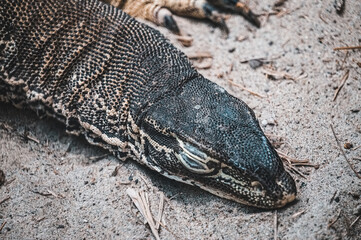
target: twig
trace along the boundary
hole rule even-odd
[[[300,162],[302,163],[292,163],[293,166],[299,166],[312,167],[316,169],[320,168],[319,167],[319,164],[315,164],[305,163]]]
[[[344,65],[346,61],[349,54],[349,52],[346,52],[346,53],[342,62],[341,65],[340,69],[342,69],[340,70],[344,69]]]
[[[64,198],[64,196],[59,195],[61,194],[56,194],[56,193],[48,189],[47,190],[50,194],[56,198],[61,198],[59,197]]]
[[[361,49],[361,45],[359,46],[351,46],[337,47],[332,50],[338,51],[336,50],[350,50]]]
[[[283,48],[284,48],[286,44],[290,41],[290,38],[289,38],[280,46]]]
[[[161,240],[160,239],[157,229],[155,227],[154,219],[150,211],[150,208],[148,198],[146,194],[142,191],[142,192],[137,191],[131,188],[127,188],[126,192],[145,219],[145,223],[149,223],[148,224],[154,236],[157,240]]]
[[[118,182],[118,184],[123,185],[130,185],[132,183],[129,181],[125,182]]]
[[[170,229],[161,222],[158,222],[156,219],[155,221],[161,225],[159,226],[161,226],[165,229],[170,233],[172,234],[175,239],[179,239]]]
[[[361,161],[361,158],[355,157],[352,158],[352,159]]]
[[[40,144],[40,141],[34,136],[33,136],[30,132],[26,131],[25,130],[24,135],[23,137],[28,140],[34,141],[35,142],[38,144]]]
[[[193,63],[193,66],[198,69],[210,69],[212,66],[212,58],[206,58],[206,60],[201,62]]]
[[[117,165],[114,170],[110,176],[114,176],[113,177],[117,176],[119,170],[124,164],[123,162],[121,165]]]
[[[268,76],[272,76],[274,79],[278,79],[283,78],[283,79],[295,81],[301,79],[305,77],[307,77],[307,75],[303,75],[296,77],[291,75],[286,72],[278,71],[268,68],[263,68],[262,71],[268,78]]]
[[[336,196],[336,195],[338,191],[336,190],[330,200],[330,204],[331,204]]]
[[[249,63],[251,61],[266,61],[266,58],[262,57],[258,58],[253,58],[242,60],[241,59],[240,63]]]
[[[197,59],[212,58],[213,58],[212,54],[208,52],[195,52],[197,53],[189,54],[187,55],[189,59],[193,60],[195,59],[199,60]]]
[[[296,166],[302,166],[309,167],[313,167],[316,169],[320,166],[317,164],[313,164],[309,163],[309,160],[301,160],[295,159],[290,157],[284,153],[278,150],[275,151],[280,155],[281,159],[285,161],[285,165],[287,169],[294,173],[299,175],[304,178],[307,179],[307,177],[301,172],[294,167]]]
[[[354,226],[353,225],[361,218],[361,216],[359,216],[351,223],[350,228]]]
[[[145,184],[148,189],[150,189],[150,187],[148,183],[145,178],[141,175],[138,176],[141,178],[141,179]]]
[[[296,163],[301,164],[308,164],[309,162],[309,160],[307,159],[301,160],[290,157],[285,153],[279,150],[276,150],[279,155],[284,158],[292,164]],[[317,165],[313,165],[313,167],[315,166]]]
[[[16,178],[12,178],[14,179],[9,180],[4,183],[4,187],[5,186],[9,185],[16,180]]]
[[[36,222],[40,223],[39,222],[43,221],[46,217],[47,216],[43,216],[37,219],[36,220],[35,218]]]
[[[327,228],[330,228],[336,223],[339,218],[341,213],[341,209],[340,209],[335,219],[333,220],[329,223]]]
[[[350,167],[354,172],[359,179],[361,179],[361,177],[355,169],[352,164],[348,159],[336,135],[333,127],[331,123],[330,125],[331,129],[336,140],[338,146],[343,155]]]
[[[292,215],[291,218],[295,218],[300,216],[301,215],[306,212],[306,210],[302,210]]]
[[[289,170],[299,175],[305,179],[307,179],[307,177],[302,173],[295,168],[291,165],[289,165],[288,168]]]
[[[274,219],[274,240],[277,240],[278,238],[278,221],[277,210],[275,210]]]
[[[160,200],[159,205],[157,218],[156,222],[156,226],[155,226],[158,231],[159,229],[162,218],[164,207],[164,194],[162,193],[160,193]]]
[[[5,198],[0,201],[0,205],[10,199],[10,196],[9,196]]]
[[[180,195],[182,194],[180,193],[178,193],[174,195],[167,200],[170,201],[175,198],[179,196]]]
[[[0,232],[1,232],[7,222],[5,220],[0,227]]]
[[[193,42],[193,38],[189,36],[178,36],[177,39],[184,47],[189,47],[191,46]]]
[[[48,193],[43,193],[36,190],[31,190],[33,193],[38,194],[42,196],[49,197],[47,196],[52,196],[53,194],[48,191]]]
[[[0,125],[0,127],[9,132],[13,131],[15,129],[6,123],[1,122]]]
[[[97,162],[97,161],[101,160],[109,155],[110,154],[102,154],[104,155],[97,156],[93,156],[89,157],[89,160],[93,162]]]
[[[356,149],[361,148],[361,145],[355,147],[351,150],[358,150]]]
[[[320,19],[326,24],[328,24],[326,20],[322,17],[322,15],[321,11],[319,11],[319,15],[318,13]]]
[[[332,101],[335,101],[337,97],[340,90],[341,90],[349,76],[349,70],[347,70],[342,79],[340,84],[337,89],[334,95],[334,97]]]
[[[262,98],[266,98],[266,96],[260,94],[246,88],[239,84],[232,82],[234,81],[229,80],[228,81],[230,84],[240,88],[243,90],[244,90],[255,96]]]

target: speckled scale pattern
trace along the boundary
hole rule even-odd
[[[178,87],[197,74],[184,55],[176,49],[156,31],[134,20],[121,11],[97,1],[35,1],[8,1],[1,4],[1,56],[0,100],[10,101],[17,105],[25,103],[38,112],[45,112],[66,123],[68,132],[76,134],[85,133],[89,141],[105,147],[109,144],[121,147],[118,151],[124,151],[127,139],[125,132],[130,113],[135,120],[155,101]],[[11,53],[10,46],[14,48]]]
[[[293,179],[284,170],[281,160],[264,135],[252,110],[243,102],[227,93],[224,89],[204,78],[191,65],[185,55],[168,42],[159,32],[138,22],[120,10],[95,0],[51,0],[47,1],[35,0],[17,1],[7,0],[0,3],[0,101],[10,102],[19,107],[28,106],[39,114],[47,114],[65,123],[67,132],[78,135],[83,133],[89,142],[109,150],[122,160],[130,157],[172,179],[200,187],[216,195],[254,206],[269,208],[280,207],[295,199],[296,189]],[[188,153],[184,143],[206,156],[196,160],[189,154],[186,160],[180,156]],[[190,168],[189,161],[203,161],[201,169]]]

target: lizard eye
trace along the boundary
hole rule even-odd
[[[195,147],[179,140],[181,150],[180,153],[175,154],[177,158],[185,168],[191,172],[201,174],[207,174],[213,172],[217,166],[218,161],[207,156],[207,154],[199,150]]]

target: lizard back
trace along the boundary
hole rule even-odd
[[[136,21],[123,12],[98,1],[33,1],[5,1],[1,6],[0,55],[1,66],[0,99],[11,102],[16,106],[29,106],[41,115],[45,113],[55,117],[66,124],[67,132],[75,134],[84,133],[91,143],[110,149],[121,157],[127,152],[127,122],[136,121],[143,111],[153,103],[181,85],[196,73],[191,67],[185,56],[176,49],[158,32]]]

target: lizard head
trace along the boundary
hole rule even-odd
[[[140,125],[140,139],[145,163],[151,168],[170,178],[197,186],[221,197],[233,200],[248,205],[263,208],[279,208],[294,200],[296,196],[296,188],[294,180],[285,170],[279,157],[265,136],[252,110],[243,102],[227,93],[224,89],[200,76],[188,82],[177,92],[160,100],[151,106],[143,118]]]

